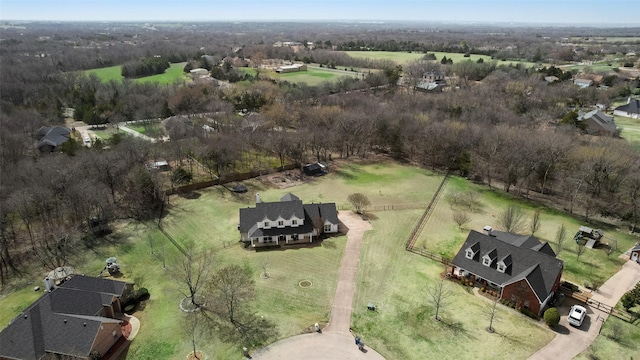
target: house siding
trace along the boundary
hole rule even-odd
[[[118,340],[122,336],[122,332],[120,324],[114,323],[103,323],[100,330],[97,335],[93,345],[91,349],[97,351],[104,356],[109,350]],[[116,332],[116,336],[112,336],[114,331]]]
[[[523,279],[519,281],[505,286],[503,289],[501,298],[510,301],[514,301],[513,299],[515,298],[515,302],[516,308],[520,308],[524,306],[526,300],[528,302],[528,309],[535,313],[539,315],[541,308],[541,304],[533,291],[527,281]]]

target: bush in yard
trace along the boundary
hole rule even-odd
[[[560,315],[557,309],[555,308],[548,308],[544,313],[544,320],[546,324],[550,327],[557,326],[560,320]]]
[[[533,312],[527,308],[524,307],[520,309],[521,313],[533,319],[538,319],[538,316]]]
[[[135,299],[138,301],[145,301],[149,299],[150,295],[148,289],[144,288],[141,288],[136,291]]]

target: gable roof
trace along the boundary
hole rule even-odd
[[[562,272],[563,262],[549,253],[550,248],[547,243],[542,243],[533,236],[521,236],[497,231],[493,231],[491,236],[472,230],[469,234],[465,242],[454,258],[452,263],[457,267],[463,269],[491,282],[503,286],[525,279],[529,282],[533,291],[541,302],[548,297],[558,276]],[[483,265],[482,259],[487,253],[497,253],[497,259],[506,259],[510,257],[511,263],[504,273],[497,270],[497,262],[493,261],[490,266]],[[480,249],[471,260],[466,257],[466,249],[479,245]]]
[[[67,128],[59,126],[52,127],[42,127],[38,130],[37,134],[39,138],[39,141],[37,145],[39,149],[46,145],[56,147],[61,145],[68,140],[70,136],[71,130]]]
[[[637,243],[631,250],[632,252],[636,251],[640,251],[640,243]]]
[[[88,357],[102,325],[108,323],[119,324],[120,320],[99,316],[103,305],[110,305],[114,296],[122,296],[126,282],[76,275],[51,292],[45,294],[14,319],[0,334],[0,358],[21,359],[39,359],[46,353],[63,354],[84,357]],[[111,288],[117,292],[104,293],[99,290],[110,291]]]
[[[288,193],[276,202],[258,202],[254,208],[240,208],[239,213],[240,220],[238,228],[240,232],[244,232],[248,233],[250,237],[261,236],[268,236],[285,235],[299,233],[307,233],[313,231],[313,220],[319,218],[334,224],[338,224],[339,222],[335,203],[303,204],[301,200],[293,194]],[[294,216],[299,219],[304,219],[304,224],[297,227],[292,227],[265,229],[258,229],[257,224],[265,220],[275,221],[279,218],[290,220]]]
[[[613,116],[608,116],[598,109],[583,114],[581,113],[578,117],[577,121],[582,121],[593,120],[597,126],[601,127],[604,130],[608,132],[614,133],[617,128],[615,124]]]
[[[635,99],[637,100],[630,100],[627,104],[616,107],[615,110],[622,111],[624,111],[628,113],[640,114],[640,100]]]

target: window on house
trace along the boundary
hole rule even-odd
[[[284,221],[280,220],[282,221],[278,221],[278,226],[284,226]]]
[[[524,302],[524,306],[525,308],[529,308],[530,303],[529,300],[525,300]]]
[[[291,221],[292,226],[293,225],[297,225],[297,219],[296,221],[295,219]]]
[[[324,232],[330,232],[331,230],[331,225],[329,224],[325,225],[324,226]]]
[[[506,267],[503,263],[499,263],[497,266],[497,270],[503,273],[505,272],[506,268]]]
[[[273,241],[271,236],[267,236],[265,237],[264,238],[264,242],[266,243],[271,242]]]
[[[491,259],[486,257],[484,258],[483,259],[483,265],[488,266],[490,266],[491,262]]]
[[[264,223],[264,227],[269,227],[269,225],[270,225],[268,221],[265,221]]]
[[[280,235],[278,239],[280,241],[285,241],[285,236],[284,235]]]
[[[467,251],[466,249],[466,258],[471,259],[473,258],[474,254],[472,250],[468,249]]]

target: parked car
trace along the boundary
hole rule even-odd
[[[83,139],[84,143],[91,143],[91,138],[89,136],[85,136]]]
[[[570,309],[568,320],[569,324],[576,327],[580,327],[582,324],[586,316],[586,312],[587,312],[585,307],[578,305],[573,305]]]

